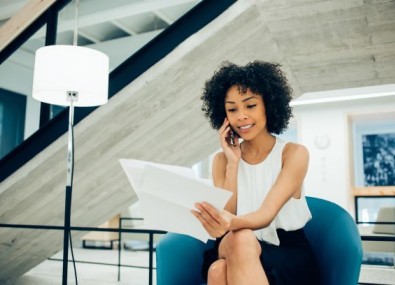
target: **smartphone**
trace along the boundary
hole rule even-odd
[[[229,135],[229,144],[233,146],[236,146],[235,135],[233,130],[231,129],[230,128]]]

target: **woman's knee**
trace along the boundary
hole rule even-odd
[[[211,284],[222,284],[222,283],[222,282],[226,282],[226,261],[223,259],[221,259],[216,261],[209,267],[208,274],[208,283]],[[224,284],[226,284],[227,283],[223,283]]]
[[[229,233],[227,236],[226,243],[224,244],[227,255],[232,254],[246,256],[257,255],[258,257],[261,253],[261,248],[259,244],[253,231],[248,229],[243,229],[233,232]]]

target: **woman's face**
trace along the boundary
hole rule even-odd
[[[225,99],[225,105],[226,115],[233,130],[244,140],[250,140],[254,138],[259,134],[263,132],[267,132],[265,106],[261,95],[252,93],[250,89],[247,89],[245,93],[239,91],[238,86],[232,86],[227,92]]]

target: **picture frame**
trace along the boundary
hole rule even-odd
[[[363,167],[361,175],[363,176],[363,184],[368,187],[385,186],[395,186],[395,132],[389,132],[387,133],[362,134],[361,141],[362,139],[362,161]]]
[[[348,115],[349,130],[350,176],[350,185],[354,196],[395,196],[395,162],[395,112],[387,112],[389,113]],[[385,156],[385,161],[389,160],[393,162],[388,170],[384,170],[385,166],[387,162],[383,164],[383,156]]]

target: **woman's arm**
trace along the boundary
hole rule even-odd
[[[212,170],[213,174],[213,181],[215,186],[221,188],[231,191],[233,194],[228,202],[224,208],[231,213],[235,214],[237,207],[237,179],[238,163],[228,163],[226,156],[223,152],[219,152],[221,153],[216,154],[213,161],[213,166]]]
[[[215,156],[213,163],[213,180],[215,186],[231,191],[233,194],[225,207],[225,210],[220,213],[214,208],[206,203],[196,203],[197,211],[192,210],[192,214],[201,222],[203,226],[212,237],[219,237],[229,230],[230,222],[236,212],[237,204],[237,175],[239,162],[241,158],[241,151],[238,137],[235,134],[235,141],[232,145],[229,141],[230,125],[226,117],[219,131],[219,137],[221,146],[223,151]],[[210,211],[205,210],[204,205],[211,208]]]
[[[234,217],[231,221],[230,230],[236,230],[246,228],[254,230],[266,227],[271,223],[286,202],[293,197],[298,199],[301,195],[302,185],[307,172],[309,156],[307,150],[304,146],[292,143],[289,143],[284,147],[282,161],[283,165],[279,175],[275,183],[264,200],[260,208],[255,211],[245,215]]]

